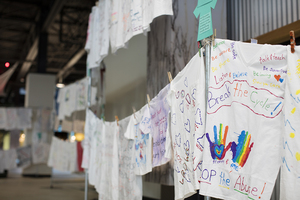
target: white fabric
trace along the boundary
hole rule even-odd
[[[74,84],[76,88],[76,98],[75,102],[76,108],[75,110],[79,111],[80,110],[84,110],[86,107],[87,102],[88,86],[88,79],[86,78],[84,78],[79,81],[78,81]]]
[[[6,108],[0,108],[0,128],[2,129],[6,129],[7,123],[7,115]]]
[[[91,35],[93,31],[92,32],[93,24],[93,12],[91,12],[89,16],[88,26],[87,33],[85,48],[85,49],[89,55],[90,51],[92,42],[92,35]]]
[[[300,187],[300,138],[299,134],[300,130],[300,123],[299,125],[300,117],[300,59],[300,47],[295,46],[295,53],[291,53],[291,47],[287,45],[287,53],[288,75],[285,80],[286,81],[284,107],[284,112],[285,118],[284,120],[285,130],[281,147],[282,155],[281,159],[281,163],[280,194],[280,199],[283,200],[287,199],[292,200],[299,199],[298,191]]]
[[[40,142],[41,143],[34,144],[33,143],[31,147],[32,151],[32,160],[33,164],[47,163],[49,155],[50,147],[50,145],[49,144]]]
[[[75,111],[76,107],[76,85],[74,84],[73,84],[66,86],[59,90],[59,95],[58,93],[57,101],[59,104],[59,109],[58,118],[61,120],[65,118],[65,116],[71,116],[72,112]]]
[[[271,195],[280,165],[281,137],[284,129],[283,124],[283,98],[285,86],[287,69],[286,50],[285,46],[273,45],[262,45],[215,39],[216,45],[213,49],[211,54],[212,60],[211,64],[210,81],[207,104],[207,118],[203,162],[201,166],[202,172],[200,180],[201,184],[200,194],[210,196],[217,198],[235,200],[260,199],[270,199]]]
[[[124,135],[127,139],[134,139],[134,146],[135,156],[136,166],[135,171],[136,175],[143,175],[147,173],[152,171],[152,138],[151,134],[145,134],[139,129],[140,124],[145,108],[145,107],[149,105],[147,104],[133,115],[131,115],[129,124],[128,125],[127,129]]]
[[[75,172],[77,169],[77,152],[76,147],[77,149],[77,143],[75,142],[71,143],[66,141],[61,140],[55,137],[52,137],[52,142],[50,148],[49,158],[47,164],[49,166],[61,171]]]
[[[17,155],[18,161],[17,166],[21,168],[25,168],[31,165],[32,156],[31,153],[31,146],[27,146],[23,147],[17,148]]]
[[[4,166],[4,169],[8,170],[13,169],[17,167],[16,161],[17,157],[17,154],[16,149],[11,149],[3,151],[3,155],[2,160],[0,158],[0,162],[1,162],[5,163],[1,166]]]
[[[122,12],[120,12],[120,7],[122,4],[120,0],[111,0],[111,9],[110,24],[110,28],[109,33],[110,37],[111,51],[112,53],[116,53],[116,51],[124,46],[124,42],[120,42],[119,40],[121,37],[123,35],[118,33],[119,26],[123,26],[123,22],[121,16],[122,16]]]
[[[18,119],[17,110],[14,108],[6,108],[7,116],[6,130],[10,130],[18,128],[17,127],[17,123]]]
[[[125,42],[127,42],[135,35],[143,33],[143,8],[143,0],[132,0],[130,4],[130,15],[127,20],[128,20],[127,26],[128,25],[129,26],[125,37]],[[148,30],[149,28],[149,23],[148,26],[145,26],[145,30]]]
[[[17,111],[18,119],[17,124],[17,128],[20,129],[30,129],[32,125],[32,109],[28,108],[18,108]]]
[[[144,1],[143,6],[143,29],[145,30],[149,30],[149,25],[153,20],[155,18],[162,15],[173,15],[172,4],[172,0],[153,0],[151,1]]]
[[[150,105],[150,109],[146,105],[146,108],[141,121],[140,126],[141,131],[146,134],[151,133],[153,140],[153,160],[152,167],[160,166],[168,162],[170,159],[165,157],[165,151],[166,133],[168,124],[167,120],[170,109],[166,98],[169,91],[170,85],[168,85],[162,89],[156,97],[151,100]]]
[[[172,148],[169,146],[173,145],[174,165],[174,175],[175,199],[183,199],[194,194],[196,189],[199,189],[199,182],[195,179],[194,174],[197,175],[199,170],[197,166],[202,160],[202,150],[196,147],[198,139],[201,138],[204,133],[204,110],[205,106],[204,91],[205,86],[203,57],[200,58],[198,52],[177,76],[172,80],[168,97],[168,102],[171,107],[170,119],[171,123],[170,132],[167,136],[166,141],[166,151],[165,156],[171,158]]]
[[[96,121],[96,117],[92,111],[88,109],[86,109],[86,125],[85,123],[84,133],[85,137],[83,141],[82,140],[83,152],[83,157],[81,167],[84,168],[88,169],[89,168],[90,158],[91,140],[92,141],[93,134],[95,131],[96,125],[95,127]]]
[[[130,120],[130,116],[120,121],[119,122],[119,140],[118,144],[119,148],[119,199],[134,200],[141,200],[142,198],[142,176],[136,175],[135,174],[135,168],[136,166],[135,161],[134,146],[134,142],[133,140],[129,140],[124,137],[124,134],[126,130]]]
[[[110,5],[110,0],[99,0],[99,5],[92,8],[93,17],[92,19],[94,20],[92,24],[94,28],[90,29],[92,32],[91,36],[92,38],[91,48],[89,53],[90,59],[88,64],[88,68],[90,68],[99,67],[101,62],[106,55],[108,54],[109,44],[109,27]]]
[[[123,0],[116,3],[117,0],[113,0],[114,4],[117,5],[118,3],[118,10],[117,15],[118,19],[117,24],[117,32],[112,35],[116,36],[116,41],[114,46],[112,46],[112,53],[115,53],[118,49],[122,48],[127,47],[127,42],[126,44],[125,39],[130,37],[131,33],[130,29],[131,27],[131,21],[130,16],[131,4],[132,0]]]
[[[46,109],[38,109],[36,112],[35,122],[34,120],[33,122],[32,135],[31,140],[32,138],[32,144],[37,144],[41,142],[43,143],[47,143],[48,139],[48,136],[47,131],[48,133],[51,129],[50,128],[50,117],[51,111]]]
[[[89,182],[91,185],[95,185],[98,177],[97,170],[98,165],[99,167],[99,154],[98,147],[103,144],[102,143],[103,124],[103,121],[98,118],[92,121],[95,121],[95,124],[92,126],[97,127],[93,129],[93,130],[91,138],[90,157],[89,164]]]
[[[119,185],[119,173],[118,150],[118,137],[119,137],[118,133],[119,129],[116,122],[105,122],[104,125],[103,138],[102,136],[103,147],[104,147],[102,156],[100,158],[100,162],[101,164],[99,170],[100,174],[100,178],[96,186],[97,191],[99,194],[99,199],[106,200],[110,200],[119,199],[119,195],[118,191]]]

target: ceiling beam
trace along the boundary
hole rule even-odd
[[[82,49],[78,51],[69,61],[57,74],[56,78],[59,79],[63,79],[65,73],[76,64],[81,57],[86,53],[85,49]]]
[[[55,1],[43,25],[42,31],[48,31],[49,28],[55,19],[55,16],[59,13],[63,6],[65,2],[65,0],[55,0]],[[25,60],[35,60],[36,57],[38,52],[38,45],[39,37],[37,36],[34,40],[34,41],[26,56]],[[32,63],[26,62],[24,62],[19,72],[17,80],[18,79],[22,78],[26,75],[30,68]]]

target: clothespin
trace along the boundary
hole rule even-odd
[[[214,29],[214,34],[213,32],[212,38],[213,46],[215,46],[215,42],[216,34],[216,29]]]
[[[134,117],[135,118],[137,117],[135,116],[136,110],[134,106],[132,106]]]
[[[197,41],[198,47],[199,51],[198,49],[199,53],[199,57],[201,57],[201,47],[202,49],[201,41]]]
[[[295,35],[293,30],[291,30],[290,33],[290,41],[291,49],[291,53],[294,53],[295,51],[295,46],[296,44],[295,39]]]
[[[170,84],[172,81],[172,76],[170,72],[167,72]]]
[[[149,94],[147,94],[148,106],[150,109],[150,98]]]
[[[119,119],[117,115],[115,117],[116,122],[117,120],[117,124],[119,127]]]

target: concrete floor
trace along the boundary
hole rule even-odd
[[[9,173],[7,178],[0,178],[0,200],[84,200],[84,174],[72,174],[54,173],[53,180],[53,189],[50,188],[51,182],[51,178],[37,178],[23,177],[19,174]],[[94,200],[98,199],[97,193],[92,186],[89,186],[88,200]]]

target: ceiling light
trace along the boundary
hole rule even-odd
[[[65,85],[62,83],[57,83],[56,86],[58,88],[63,88]]]

